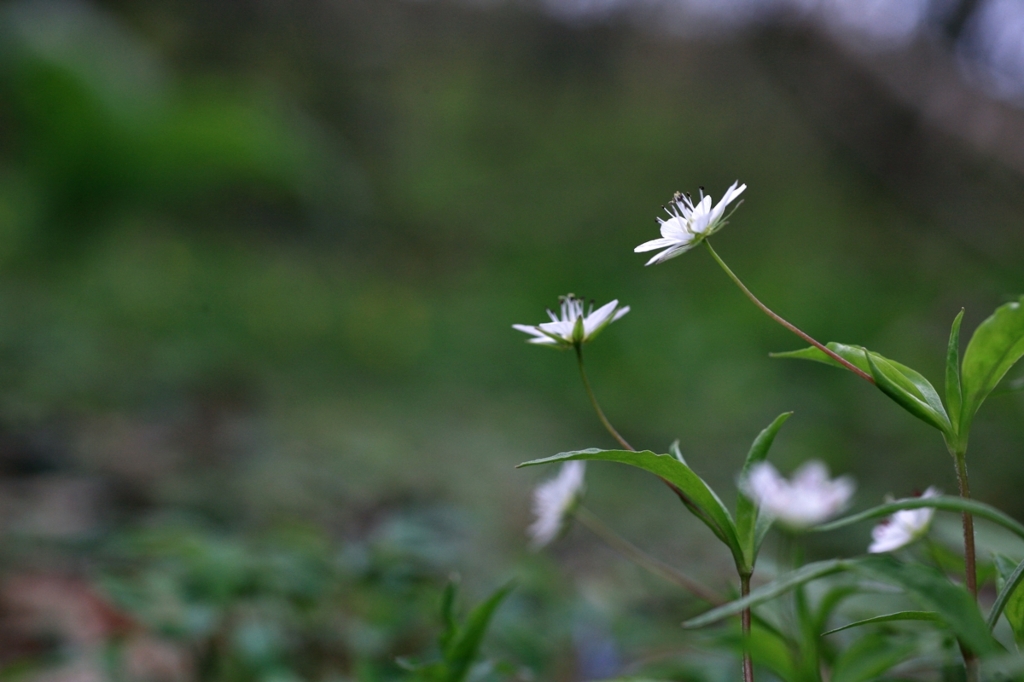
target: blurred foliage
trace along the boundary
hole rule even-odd
[[[1023,287],[1018,206],[972,193],[912,202],[812,123],[767,71],[750,36],[686,42],[615,20],[567,27],[515,3],[484,9],[439,2],[213,3],[25,2],[0,4],[0,466],[21,490],[42,490],[59,476],[97,479],[95,513],[71,509],[103,552],[34,552],[13,567],[83,565],[111,599],[153,630],[196,649],[205,675],[219,679],[353,676],[380,680],[401,674],[394,657],[430,655],[444,575],[457,569],[476,604],[514,568],[521,585],[497,613],[492,643],[500,656],[546,679],[596,679],[643,668],[664,679],[717,679],[732,672],[728,661],[678,650],[677,624],[695,608],[690,600],[648,583],[587,539],[573,536],[557,556],[562,569],[523,553],[531,475],[511,471],[514,463],[578,447],[611,445],[590,413],[568,356],[523,347],[511,323],[533,323],[566,292],[629,304],[633,311],[588,350],[589,371],[607,411],[626,437],[659,450],[679,436],[687,458],[719,489],[728,489],[749,441],[775,413],[797,411],[775,452],[784,469],[815,455],[860,478],[864,502],[933,485],[955,489],[944,458],[922,424],[906,423],[878,395],[837,372],[765,357],[800,345],[759,317],[699,252],[666,268],[644,270],[631,248],[652,236],[658,207],[677,189],[719,192],[737,177],[750,185],[745,204],[715,245],[760,297],[818,337],[864,345],[940,379],[949,322],[965,306],[965,331]],[[602,513],[624,532],[715,584],[728,560],[659,488],[639,475],[594,467],[590,483]],[[972,435],[976,495],[1020,516],[1024,427],[1020,392],[992,396]],[[196,527],[137,530],[178,511],[203,520]],[[982,183],[1007,172],[981,158],[968,172]],[[819,541],[811,553],[867,541],[848,533]],[[398,536],[428,555],[386,549]],[[441,508],[441,533],[417,536]],[[29,526],[12,506],[6,530]],[[828,125],[858,127],[854,112]]]

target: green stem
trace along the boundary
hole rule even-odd
[[[962,517],[965,557],[965,581],[968,590],[977,601],[978,591],[976,569],[976,554],[974,532],[973,516],[970,512],[964,511]],[[971,499],[965,453],[958,452],[954,454],[960,497],[966,500]]]
[[[964,542],[965,568],[965,580],[966,586],[973,598],[977,601],[978,593],[976,563],[976,553],[974,532],[973,515],[965,510],[962,514],[962,522]],[[966,451],[958,448],[953,454],[955,463],[960,497],[966,500],[971,499],[966,461]],[[960,647],[964,659],[966,678],[967,682],[980,682],[980,665],[976,654],[969,649],[961,642]]]
[[[751,610],[749,606],[741,612],[741,627],[743,643],[743,676],[744,682],[754,682],[754,676],[752,659],[750,651],[751,617]],[[750,583],[751,575],[748,573],[741,573],[740,577],[741,585],[741,599],[750,595]]]
[[[769,317],[802,339],[818,349],[850,371],[870,383],[875,384],[874,378],[804,332],[800,329],[777,314],[760,301],[742,282],[725,263],[713,248],[708,240],[704,238],[703,242],[714,259],[725,272],[750,300]]]
[[[646,553],[618,534],[585,507],[579,506],[573,512],[576,519],[616,551],[651,573],[683,588],[701,600],[717,606],[726,603],[723,599],[712,591],[679,571],[673,567]]]
[[[980,682],[980,662],[977,656],[971,651],[961,642],[958,643],[964,660],[966,682]]]
[[[597,400],[591,386],[584,367],[582,352],[582,346],[578,343],[575,347],[577,357],[579,370],[586,391],[591,403],[601,422],[616,441],[626,449],[632,451],[636,451],[618,432],[606,417]]]
[[[627,450],[636,451],[618,432],[610,422],[599,405],[588,378],[584,366],[581,343],[575,346],[581,378],[590,401],[601,422],[614,439]],[[670,571],[669,575],[659,571],[659,575],[675,581],[682,575],[670,567],[647,555],[608,529],[611,535],[602,535],[596,528],[588,525],[590,529],[635,560],[642,556],[644,560],[657,563],[638,563],[650,569],[657,564]],[[698,513],[698,509],[680,488],[666,479],[660,478],[692,512]],[[744,652],[744,682],[753,682],[753,673],[752,664],[749,659],[749,652]],[[749,635],[751,613],[749,608],[744,610],[741,616],[745,633]],[[707,598],[713,595],[702,596],[691,588],[699,586],[694,584],[687,588],[696,595],[712,604],[721,602]],[[745,587],[749,591],[749,574],[745,576],[741,573],[741,588]],[[617,538],[614,545],[610,538]],[[591,514],[589,520],[597,520]],[[668,577],[673,574],[675,578]]]

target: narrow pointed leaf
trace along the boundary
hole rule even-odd
[[[478,653],[481,641],[497,608],[513,589],[514,585],[508,584],[498,589],[486,600],[473,609],[455,637],[444,652],[444,657],[447,668],[445,682],[460,682],[465,679]]]
[[[1004,613],[1011,627],[1018,646],[1024,645],[1024,590],[1017,589],[1024,578],[1024,561],[1014,565],[1012,561],[1002,555],[997,555],[995,563],[1001,578],[1002,585],[987,619],[989,628],[993,629],[998,621],[1000,615]]]
[[[879,389],[907,411],[940,431],[945,435],[952,437],[952,428],[940,398],[932,385],[922,376],[906,367],[865,350],[864,352],[872,375]]]
[[[792,651],[788,641],[779,633],[760,627],[755,622],[751,629],[749,645],[752,660],[757,665],[768,668],[782,679],[794,679],[796,674]],[[742,651],[743,642],[741,637],[738,642],[738,650]]]
[[[687,464],[683,455],[680,448],[680,443],[677,438],[670,446],[669,450],[672,455],[680,462],[685,465]]]
[[[754,607],[771,600],[801,585],[826,576],[850,569],[859,560],[834,559],[808,564],[755,589],[747,596],[715,608],[683,623],[684,628],[698,628],[738,614],[745,609]]]
[[[770,353],[770,357],[786,359],[801,359],[819,362],[839,368],[846,369],[845,367],[830,356],[815,347],[807,348],[793,351]],[[864,351],[863,347],[834,342],[830,342],[825,345],[838,355],[863,371],[869,372],[869,367],[864,356]]]
[[[761,542],[771,524],[771,520],[766,517],[762,520],[755,504],[741,489],[737,498],[735,519],[738,538],[747,558],[749,566],[753,567]],[[787,412],[780,415],[756,437],[750,449],[740,474],[740,480],[745,481],[754,465],[764,461],[777,434],[781,427],[793,412]]]
[[[439,639],[439,645],[441,650],[445,650],[457,633],[458,629],[457,622],[455,616],[455,601],[457,594],[457,586],[455,581],[451,579],[446,586],[442,596],[441,611],[442,620],[444,628]]]
[[[813,531],[822,532],[834,530],[863,521],[890,515],[896,511],[932,507],[943,511],[968,512],[998,524],[1024,540],[1024,526],[998,509],[978,501],[943,495],[944,496],[907,498],[888,503],[815,527]]]
[[[672,485],[681,493],[688,508],[715,533],[731,551],[738,565],[742,565],[744,561],[743,553],[738,541],[734,522],[728,510],[710,487],[691,469],[671,454],[658,454],[648,451],[586,449],[561,453],[551,457],[529,461],[517,466],[523,467],[576,460],[590,460],[615,462],[629,465],[645,470],[658,476]]]
[[[817,610],[814,616],[813,627],[813,631],[817,633],[821,633],[832,613],[843,601],[851,597],[865,592],[864,588],[859,585],[839,585],[828,590],[819,601]]]
[[[960,433],[964,442],[977,410],[1003,377],[1024,354],[1024,295],[1019,300],[1002,305],[976,329],[965,351],[961,371],[963,399],[960,420]]]
[[[948,342],[945,383],[946,395],[946,402],[954,433],[958,433],[962,403],[962,393],[960,369],[959,338],[961,324],[964,313],[962,308],[953,321]]]
[[[912,642],[894,642],[882,635],[873,635],[854,642],[837,660],[832,672],[831,682],[867,682],[880,679],[880,675],[911,656],[917,648]]]
[[[822,633],[823,636],[866,625],[896,621],[936,621],[940,620],[939,615],[931,611],[902,611],[873,617],[849,623],[845,625]]]
[[[922,564],[903,564],[888,556],[874,556],[855,564],[855,570],[865,576],[902,587],[908,596],[927,610],[935,612],[968,648],[980,656],[996,651],[998,647],[972,596],[961,586],[952,584],[947,577],[935,569]]]
[[[862,347],[831,342],[826,346],[841,357],[860,369],[872,375],[879,389],[915,416],[946,434],[951,433],[951,425],[940,397],[934,387],[923,375],[908,367]],[[842,368],[843,366],[817,348],[810,348],[781,353],[773,353],[770,357],[812,360]]]

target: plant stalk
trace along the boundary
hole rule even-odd
[[[582,352],[582,346],[578,343],[575,347],[580,374],[587,394],[594,409],[600,421],[617,442],[626,449],[632,451],[636,451],[618,432],[606,417],[598,402],[590,384],[589,380],[584,367]]]
[[[580,505],[573,512],[574,517],[613,549],[649,572],[688,591],[696,597],[712,605],[720,605],[726,603],[721,597],[673,567],[641,550],[617,533],[586,508]]]
[[[590,401],[601,422],[616,441],[627,450],[636,452],[634,448],[622,437],[610,422],[601,408],[592,389],[584,367],[581,343],[575,346],[581,378]],[[607,537],[593,527],[587,525],[590,529],[621,551],[625,550],[628,556],[642,557],[655,563],[650,564],[637,561],[647,569],[659,564],[670,570],[675,579],[658,571],[658,574],[676,582],[676,578],[682,575],[670,567],[644,553],[608,529],[611,535]],[[753,669],[749,651],[749,639],[751,616],[751,611],[749,607],[741,613],[741,622],[745,640],[743,665],[744,675],[744,682],[753,682]],[[680,488],[668,480],[660,478],[689,509],[694,510],[694,505]],[[740,572],[741,590],[744,596],[749,593],[750,575]],[[685,588],[711,603],[717,603],[691,589],[695,585]],[[617,538],[616,542],[611,542],[611,537]],[[591,520],[598,520],[591,515]],[[618,544],[618,540],[625,544]],[[687,582],[693,582],[686,578]]]
[[[804,332],[800,329],[777,314],[760,301],[742,282],[725,263],[713,248],[708,240],[704,238],[703,242],[716,262],[751,301],[769,317],[802,339],[818,349],[856,375],[872,384],[876,383],[874,378]]]
[[[968,590],[977,601],[978,592],[976,570],[976,555],[973,516],[970,512],[964,511],[962,515],[965,557],[965,582]],[[957,452],[954,456],[960,497],[966,500],[971,499],[965,453]]]
[[[970,594],[977,602],[978,593],[976,563],[976,554],[973,517],[972,513],[964,511],[962,515],[962,522],[964,542],[965,568],[965,583]],[[955,462],[960,497],[966,500],[971,499],[966,461],[966,452],[958,448],[953,454]],[[966,678],[967,682],[980,682],[980,665],[976,654],[961,643],[960,648],[964,659]]]
[[[741,625],[743,652],[743,676],[744,682],[754,682],[753,664],[750,649],[751,619],[751,609],[748,607],[741,612]],[[741,598],[747,597],[750,592],[750,581],[751,575],[748,573],[740,573],[741,591]]]

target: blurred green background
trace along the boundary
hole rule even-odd
[[[631,305],[632,311],[587,348],[588,370],[609,417],[632,443],[661,452],[677,437],[690,465],[727,493],[751,438],[781,411],[795,410],[771,456],[785,472],[812,456],[859,480],[859,506],[933,486],[956,490],[950,459],[934,433],[843,372],[767,357],[802,345],[749,304],[701,250],[648,270],[632,247],[656,236],[656,215],[675,190],[721,192],[736,178],[749,185],[742,207],[715,241],[719,253],[765,302],[819,339],[862,344],[940,379],[949,324],[962,307],[968,332],[997,306],[1024,291],[1024,115],[997,36],[984,32],[996,2],[869,3],[880,21],[844,21],[850,3],[413,2],[371,0],[111,2],[9,2],[0,4],[0,500],[7,582],[2,663],[22,676],[104,675],[107,668],[79,654],[102,642],[155,647],[138,679],[392,679],[396,658],[428,648],[445,576],[457,571],[472,602],[513,576],[521,585],[500,614],[489,646],[514,664],[510,679],[595,680],[681,655],[677,623],[700,607],[628,566],[580,528],[540,556],[526,550],[531,488],[551,471],[513,469],[518,462],[570,449],[614,445],[590,411],[570,354],[529,347],[511,323],[536,323],[567,292]],[[656,480],[634,471],[594,465],[589,470],[589,507],[648,551],[725,590],[730,557]],[[1024,517],[1024,393],[991,397],[971,436],[975,497]],[[863,552],[867,528],[812,540],[811,553]],[[91,640],[66,616],[76,599],[105,604]]]

